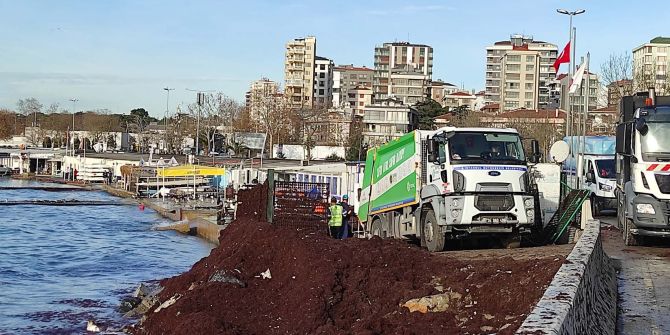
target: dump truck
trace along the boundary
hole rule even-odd
[[[472,237],[496,236],[512,243],[528,233],[540,222],[538,194],[529,171],[529,162],[537,163],[540,156],[537,141],[532,141],[532,153],[527,160],[519,133],[515,129],[445,127],[437,130],[416,130],[380,146],[368,149],[360,195],[359,219],[363,224],[368,235],[398,238],[417,238],[430,252],[443,250],[447,241]]]
[[[619,120],[616,130],[616,191],[618,220],[617,224],[622,232],[625,244],[629,246],[644,244],[645,238],[650,236],[670,238],[670,96],[656,96],[655,91],[652,87],[648,92],[643,92],[621,98],[619,109]]]

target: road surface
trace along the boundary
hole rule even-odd
[[[618,272],[618,291],[619,295],[618,304],[617,334],[670,334],[670,240],[652,240],[649,245],[642,247],[626,247],[623,243],[620,232],[616,228],[616,216],[604,216],[599,218],[604,225],[602,231],[605,252],[621,266]]]

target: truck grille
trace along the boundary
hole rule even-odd
[[[670,193],[670,175],[662,174],[655,174],[655,178],[658,186],[661,192],[665,194],[666,194]]]
[[[512,185],[508,183],[494,183],[490,182],[488,183],[478,183],[476,186],[476,191],[479,192],[513,192]]]
[[[511,209],[514,205],[514,200],[513,195],[509,194],[492,194],[488,195],[479,195],[475,196],[475,206],[478,210],[483,211],[507,211]]]

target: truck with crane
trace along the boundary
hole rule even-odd
[[[618,220],[617,224],[622,232],[625,244],[629,246],[644,244],[645,238],[650,236],[670,238],[670,96],[656,96],[654,88],[650,88],[648,92],[644,92],[622,98],[619,108],[619,120],[616,130],[616,191]]]
[[[358,216],[368,235],[398,238],[416,238],[430,251],[442,251],[449,240],[484,236],[501,238],[506,243],[514,243],[541,223],[538,194],[529,170],[529,162],[536,163],[540,158],[538,141],[533,140],[531,157],[526,157],[519,134],[515,129],[443,127],[437,130],[416,130],[382,145],[368,150],[365,165]]]

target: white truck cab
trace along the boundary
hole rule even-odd
[[[615,155],[587,155],[584,155],[584,178],[582,178],[582,184],[580,188],[590,190],[592,194],[591,200],[593,216],[600,216],[602,209],[613,210],[617,208],[616,198],[614,192],[616,185]]]

